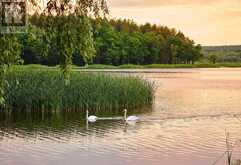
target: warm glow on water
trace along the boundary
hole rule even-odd
[[[150,73],[130,73],[135,75],[142,76],[151,81],[155,81],[157,87],[156,92],[155,104],[152,112],[140,116],[142,120],[134,125],[125,126],[122,121],[100,121],[89,125],[87,130],[84,122],[76,114],[68,115],[60,114],[41,116],[32,116],[28,114],[16,115],[12,114],[9,118],[5,113],[0,115],[0,165],[17,164],[31,165],[52,164],[66,164],[119,165],[128,164],[133,165],[137,164],[144,165],[156,165],[165,164],[178,165],[182,164],[189,165],[198,165],[211,164],[225,152],[225,128],[230,134],[231,140],[234,141],[241,138],[241,69],[223,69],[157,69],[144,71]],[[241,158],[241,148],[239,143],[234,148],[234,158]],[[225,161],[225,156],[217,164],[223,165]]]

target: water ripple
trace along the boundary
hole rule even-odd
[[[142,76],[158,85],[155,102],[153,106],[153,111],[140,115],[140,121],[132,125],[127,125],[122,121],[122,117],[112,118],[102,118],[95,123],[91,123],[87,126],[80,114],[64,114],[41,116],[27,116],[16,114],[7,117],[4,113],[0,113],[0,159],[1,165],[16,164],[23,164],[27,165],[38,164],[97,164],[113,165],[134,164],[147,165],[174,164],[198,165],[211,164],[226,150],[225,137],[225,130],[230,133],[230,141],[234,142],[241,137],[241,85],[240,81],[241,73],[240,69],[229,70],[223,69],[201,69],[187,70],[175,70],[171,72],[167,70],[162,71],[156,70],[145,73],[133,73],[138,76]],[[234,158],[240,158],[241,148],[240,144],[234,147]],[[221,159],[220,165],[224,163],[225,159]]]

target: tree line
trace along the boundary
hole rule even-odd
[[[194,41],[185,36],[182,32],[176,30],[165,26],[160,26],[147,23],[143,25],[139,25],[132,20],[110,19],[102,18],[76,17],[73,15],[64,16],[61,21],[56,17],[36,14],[30,17],[30,23],[27,35],[23,34],[19,36],[19,42],[22,47],[21,56],[25,64],[33,64],[56,65],[60,64],[64,55],[61,55],[61,50],[63,50],[62,54],[71,54],[72,58],[71,62],[76,65],[95,64],[107,64],[111,65],[132,64],[177,64],[185,63],[186,64],[193,63],[202,57],[201,46],[194,43]],[[49,41],[47,36],[51,35],[56,36],[61,34],[56,35],[60,30],[66,38],[57,37],[53,40]],[[59,22],[57,28],[61,28],[63,29],[53,29],[49,30],[48,22]],[[69,27],[62,28],[61,23],[64,20],[70,22]],[[67,47],[74,47],[70,50],[61,47],[67,45]],[[64,44],[55,44],[58,42],[67,42]],[[72,39],[78,40],[74,42],[68,40]],[[47,35],[46,33],[52,33]]]
[[[214,63],[218,62],[219,63],[236,63],[241,62],[241,46],[239,45],[231,45],[229,46],[205,46],[202,48],[202,52],[204,56],[204,60],[207,59],[211,62]]]

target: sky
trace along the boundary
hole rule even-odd
[[[142,24],[148,22],[167,26],[181,31],[196,42],[196,43],[204,45],[234,45],[238,44],[241,45],[241,0],[107,0],[110,10],[110,14],[112,18],[127,18],[132,19],[139,24]]]

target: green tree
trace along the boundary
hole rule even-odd
[[[57,52],[60,59],[60,65],[64,76],[67,81],[69,78],[70,65],[72,62],[72,56],[74,52],[80,53],[84,57],[85,61],[90,62],[94,55],[95,50],[94,47],[92,35],[92,31],[88,16],[88,14],[93,13],[95,17],[99,17],[102,13],[104,15],[108,13],[108,9],[105,0],[100,0],[86,1],[78,0],[73,3],[73,1],[60,0],[48,0],[47,5],[41,14],[45,16],[42,24],[45,28],[47,39],[50,43],[48,44],[54,43],[54,47],[59,51]],[[39,6],[40,8],[43,6]]]
[[[150,64],[157,63],[157,62],[159,58],[160,53],[163,46],[164,38],[160,34],[158,35],[153,32],[149,32],[144,34],[143,43],[144,48],[145,46],[144,54],[145,52],[144,59],[144,64]]]
[[[114,57],[115,59],[115,53],[117,46],[118,39],[117,32],[115,32],[112,26],[110,26],[106,20],[100,20],[102,21],[98,24],[100,25],[96,27],[94,36],[95,40],[95,44],[96,50],[97,51],[95,59],[95,63],[108,64],[112,64],[112,57],[110,56],[114,55],[113,59]]]
[[[118,65],[130,63],[133,64],[141,64],[164,63],[164,64],[193,63],[202,57],[200,45],[196,45],[192,40],[185,36],[182,32],[178,32],[174,29],[162,26],[148,24],[142,25],[137,25],[134,21],[130,20],[112,19],[110,20],[99,17],[94,18],[87,15],[79,15],[75,13],[55,15],[51,15],[49,10],[47,13],[40,15],[33,15],[30,20],[33,25],[32,32],[27,37],[27,42],[23,42],[24,60],[27,55],[27,63],[38,61],[39,63],[51,65],[56,65],[60,63],[65,75],[68,75],[69,66],[74,60],[74,64],[81,65],[88,63],[92,63]],[[47,52],[45,56],[42,56],[42,52]]]
[[[3,106],[4,106],[4,87],[5,83],[8,83],[5,80],[5,75],[7,72],[9,67],[13,64],[20,62],[20,54],[21,48],[17,38],[15,34],[0,34],[0,74],[0,107]]]
[[[208,57],[210,63],[211,63],[215,64],[217,61],[217,55],[215,54],[210,54]]]
[[[24,64],[39,63],[43,63],[44,61],[47,57],[47,53],[48,47],[46,39],[46,35],[44,29],[42,29],[33,25],[30,24],[28,28],[28,30],[27,34],[21,34],[19,38],[19,39],[21,42],[22,50],[21,57],[24,61]]]
[[[143,64],[144,62],[144,54],[145,52],[143,50],[144,46],[143,48],[142,39],[143,35],[141,33],[137,32],[126,35],[126,38],[124,42],[125,42],[127,50],[126,50],[128,54],[128,59],[127,63],[136,64]]]

